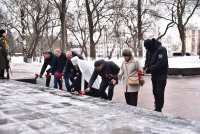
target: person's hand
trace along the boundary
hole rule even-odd
[[[151,73],[149,69],[147,67],[145,71],[144,70],[145,74],[150,74]]]
[[[117,81],[113,79],[112,82],[113,85],[116,85],[117,83]]]
[[[7,60],[10,61],[11,60],[11,56],[9,55],[7,55]]]
[[[89,92],[90,90],[90,88],[88,88],[87,87],[86,92]]]

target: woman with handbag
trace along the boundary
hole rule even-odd
[[[125,91],[125,98],[128,105],[137,106],[138,94],[138,92],[140,88],[140,86],[144,84],[143,74],[143,70],[140,61],[133,56],[131,50],[127,49],[125,49],[122,54],[125,60],[122,64],[119,74],[118,73],[119,79],[123,78],[123,83]]]

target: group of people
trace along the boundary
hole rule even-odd
[[[124,62],[122,64],[120,68],[112,61],[99,60],[94,62],[94,68],[88,68],[88,66],[82,66],[77,62],[83,62],[84,58],[80,55],[72,51],[67,51],[64,55],[60,49],[56,49],[54,54],[51,52],[45,52],[43,53],[45,61],[42,68],[40,73],[40,77],[42,77],[48,65],[51,67],[47,70],[46,79],[46,86],[49,87],[51,76],[54,75],[54,88],[63,90],[62,82],[63,78],[68,92],[76,91],[81,93],[82,83],[84,80],[84,89],[86,93],[91,92],[94,88],[98,88],[99,94],[102,99],[112,100],[114,92],[114,88],[118,83],[121,79],[123,81],[125,97],[127,104],[134,106],[137,106],[138,94],[141,86],[145,83],[143,75],[146,74],[151,74],[152,76],[153,93],[155,100],[155,111],[161,112],[164,104],[164,94],[166,83],[167,78],[168,64],[167,51],[158,40],[152,39],[148,39],[144,41],[144,46],[147,50],[144,71],[140,62],[137,58],[132,55],[132,51],[128,49],[123,50],[122,54],[124,58]],[[98,87],[93,85],[100,75],[101,81]],[[91,73],[83,71],[88,69],[94,71]],[[108,94],[105,92],[108,87]]]
[[[58,89],[63,90],[63,85],[62,81],[64,80],[66,88],[68,92],[77,91],[78,93],[82,93],[80,90],[84,88],[86,94],[89,94],[95,90],[93,89],[98,89],[99,95],[102,99],[110,100],[111,101],[113,97],[115,87],[118,83],[118,81],[123,80],[123,87],[127,104],[134,106],[137,106],[138,94],[141,86],[145,83],[143,75],[146,74],[151,74],[152,78],[151,77],[153,88],[153,93],[155,101],[155,111],[161,112],[164,104],[164,93],[167,80],[168,65],[168,61],[167,52],[166,48],[162,46],[161,42],[155,39],[148,39],[144,41],[144,46],[146,49],[146,59],[145,64],[143,69],[140,62],[137,58],[132,55],[132,51],[128,49],[123,50],[123,54],[124,60],[120,68],[114,62],[110,61],[101,60],[95,61],[94,66],[89,66],[89,63],[86,62],[82,56],[72,51],[68,51],[64,53],[59,49],[55,49],[54,53],[50,52],[43,52],[44,59],[44,63],[41,70],[39,77],[42,78],[46,70],[46,86],[49,87],[52,75],[54,75],[54,88]],[[0,30],[0,79],[6,79],[4,72],[9,70],[9,48],[6,37],[6,30]],[[108,87],[108,94],[105,92]],[[48,65],[51,68],[47,69]],[[98,79],[101,77],[101,80]]]

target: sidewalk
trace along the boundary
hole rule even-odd
[[[174,77],[168,78],[167,84],[165,92],[165,105],[163,111],[165,113],[186,118],[197,120],[200,120],[200,113],[199,115],[200,107],[200,76],[191,76],[189,77]],[[138,107],[141,107],[146,109],[153,110],[154,108],[154,100],[152,92],[152,88],[150,76],[146,76],[148,77],[145,77],[145,84],[141,89],[139,93],[138,103]],[[122,88],[122,85],[118,85],[115,89],[115,93],[113,101],[117,102],[121,102],[125,103],[124,92]]]

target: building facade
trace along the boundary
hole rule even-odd
[[[186,50],[187,52],[191,52],[199,55],[200,53],[200,28],[194,27],[192,28],[187,28],[186,31]]]

